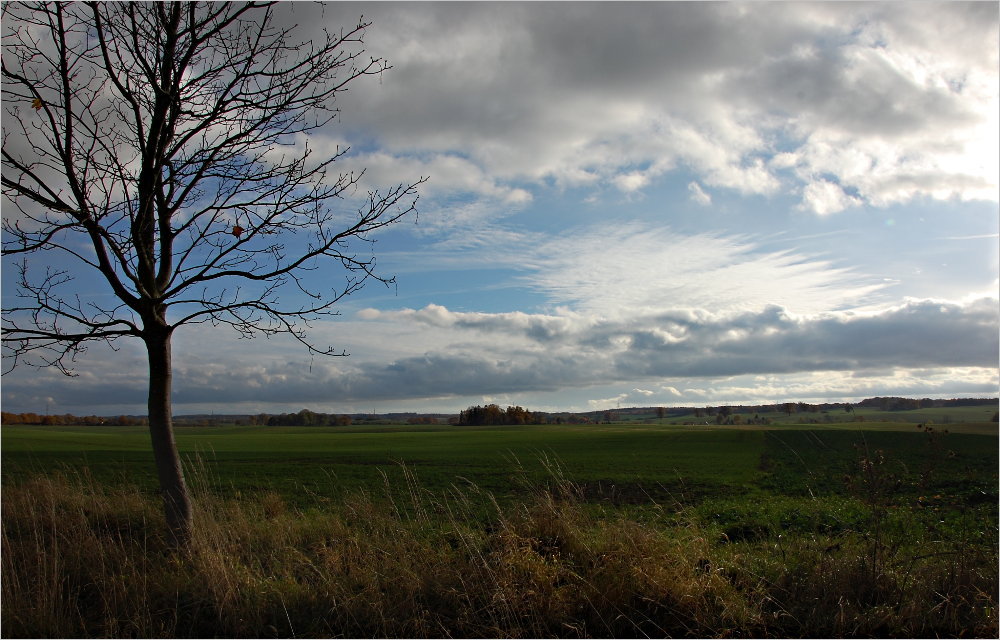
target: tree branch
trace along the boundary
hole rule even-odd
[[[303,331],[315,318],[336,315],[335,305],[373,280],[391,285],[394,279],[377,272],[375,257],[359,257],[353,242],[374,242],[373,235],[413,214],[423,179],[368,193],[360,205],[354,200],[365,173],[336,173],[334,167],[347,148],[315,161],[307,135],[334,121],[336,96],[361,78],[391,69],[382,58],[364,58],[365,20],[309,44],[295,41],[294,28],[275,25],[276,3],[64,3],[5,5],[3,75],[3,193],[17,207],[18,215],[4,218],[3,254],[52,264],[55,269],[31,283],[26,265],[18,293],[26,303],[4,310],[4,346],[22,344],[14,360],[61,340],[71,347],[48,361],[61,362],[87,342],[141,334],[146,322],[167,323],[171,327],[204,322],[227,324],[243,336],[289,332],[316,353],[337,353],[309,345]],[[110,309],[58,295],[75,269],[62,262],[41,260],[58,254],[100,274],[120,304]],[[344,288],[315,290],[303,276],[322,266],[336,267],[345,273]],[[285,302],[285,292],[295,293],[303,302]],[[172,322],[165,314],[172,305],[180,312]]]

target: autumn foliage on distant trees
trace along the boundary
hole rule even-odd
[[[460,413],[459,420],[460,425],[478,426],[483,425],[518,425],[543,423],[545,419],[519,406],[510,406],[503,410],[497,404],[490,404],[485,406],[473,406]]]

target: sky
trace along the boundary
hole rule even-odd
[[[350,357],[314,358],[290,339],[242,339],[226,328],[184,326],[174,337],[174,414],[289,412],[455,412],[477,403],[515,404],[542,411],[587,411],[618,407],[857,401],[872,396],[993,397],[999,393],[1000,103],[999,6],[996,2],[816,3],[380,3],[281,4],[278,18],[310,32],[371,19],[364,48],[393,66],[378,78],[363,78],[337,99],[340,117],[308,140],[317,153],[350,146],[341,171],[365,169],[365,187],[382,188],[426,176],[415,216],[374,237],[380,273],[396,276],[396,287],[369,286],[340,304],[340,317],[310,327],[310,338],[346,351]],[[0,380],[3,410],[85,414],[144,414],[147,376],[141,344],[121,341],[115,351],[96,345],[78,359],[72,379],[52,370],[17,368]],[[12,296],[10,268],[5,264],[3,302]]]

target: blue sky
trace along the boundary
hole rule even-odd
[[[992,396],[998,393],[998,173],[998,70],[997,3],[560,3],[335,3],[323,11],[299,2],[281,6],[281,19],[313,29],[371,19],[365,48],[394,66],[379,78],[363,81],[338,98],[341,118],[308,141],[319,152],[350,145],[342,170],[367,169],[365,186],[380,187],[429,175],[420,195],[419,216],[377,236],[375,250],[382,272],[397,275],[397,288],[369,287],[342,304],[339,319],[314,324],[309,335],[350,352],[349,358],[313,359],[290,340],[241,340],[223,329],[185,327],[174,337],[175,413],[318,411],[453,411],[488,401],[543,410],[589,410],[609,407],[852,400],[879,395],[928,397]],[[87,413],[144,413],[145,375],[141,345],[121,342],[117,352],[95,347],[79,359],[72,380],[52,371],[18,369],[2,377],[3,410]],[[10,269],[5,263],[4,304],[12,293]]]

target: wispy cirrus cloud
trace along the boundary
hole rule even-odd
[[[529,285],[545,292],[555,304],[571,305],[576,309],[612,315],[636,313],[661,308],[689,308],[710,310],[757,309],[774,304],[806,314],[860,305],[881,289],[884,283],[831,261],[789,250],[765,251],[751,238],[709,234],[686,235],[644,224],[622,223],[564,233],[545,242],[534,255],[524,259],[531,272],[523,277]]]
[[[585,314],[615,316],[648,313],[662,308],[715,310],[760,309],[773,304],[806,314],[860,307],[884,300],[883,291],[890,284],[884,278],[873,276],[832,257],[795,249],[797,239],[714,233],[682,233],[647,220],[603,220],[596,224],[580,225],[551,234],[521,231],[473,219],[459,226],[468,232],[450,234],[417,254],[404,251],[389,255],[389,259],[431,275],[468,267],[507,271],[505,286],[533,291],[544,297],[549,308],[568,307]]]

